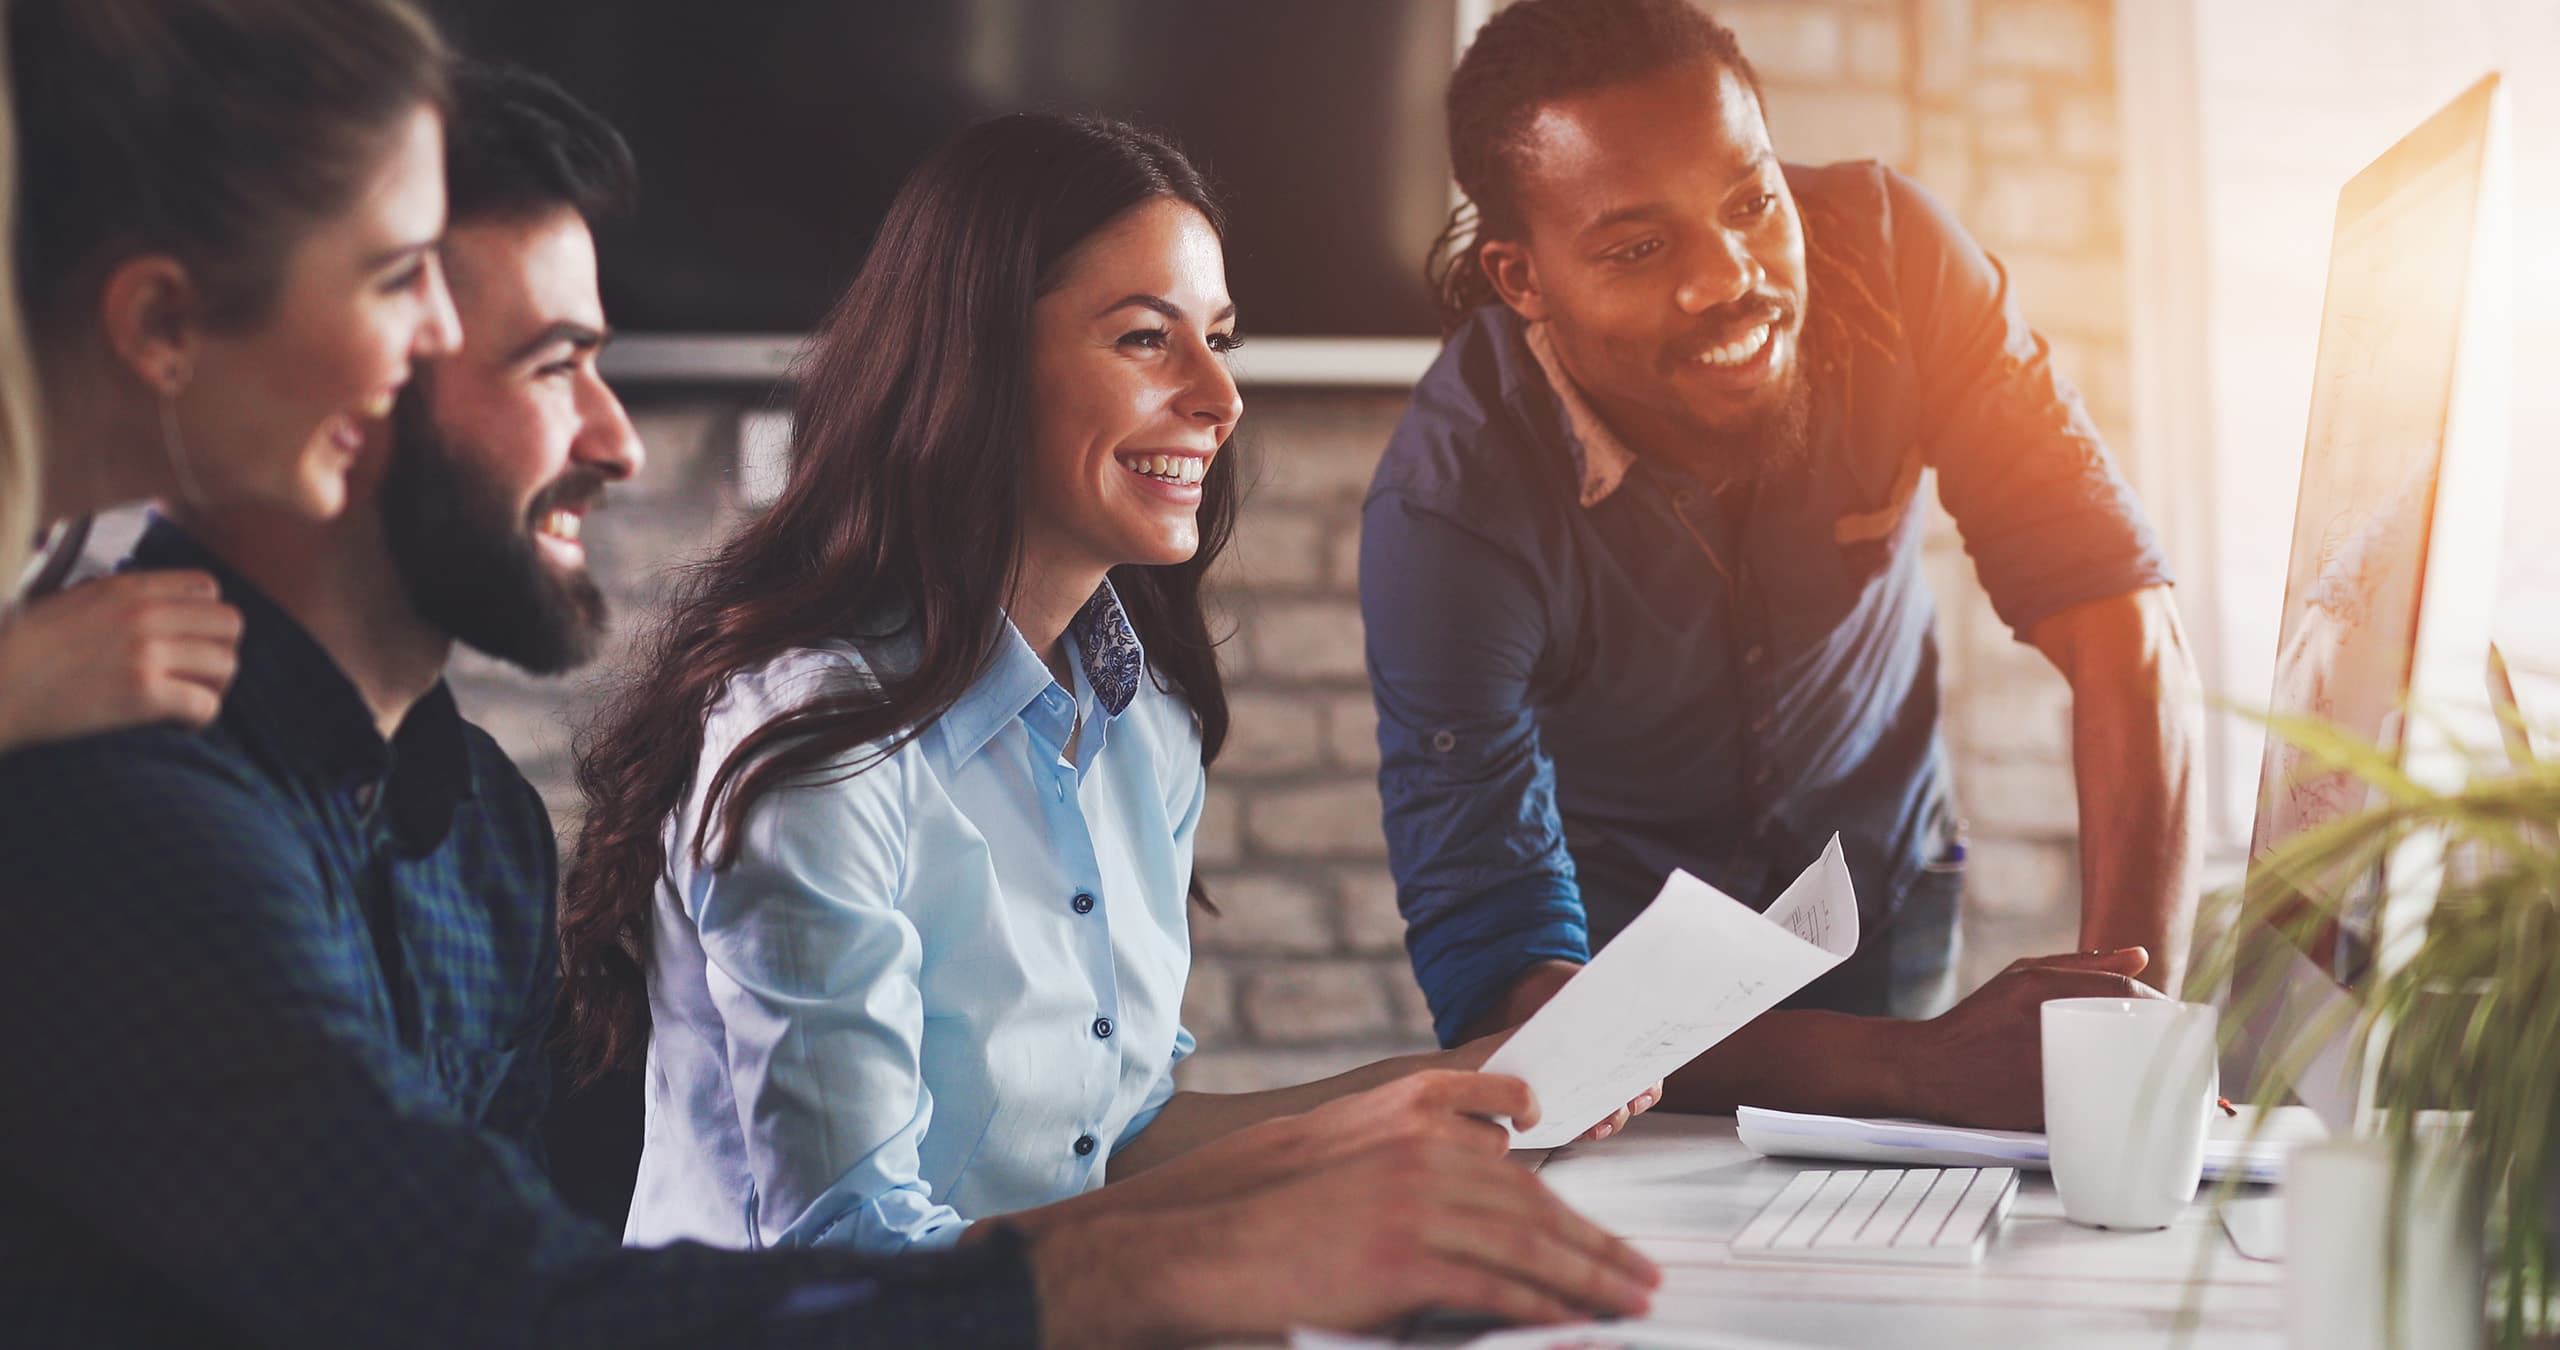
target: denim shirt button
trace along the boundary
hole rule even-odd
[[[1444,729],[1434,733],[1429,741],[1434,751],[1445,754],[1455,749],[1457,740],[1453,732]]]

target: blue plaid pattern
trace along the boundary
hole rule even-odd
[[[14,961],[0,983],[0,1278],[0,1321],[10,1345],[771,1346],[1036,1343],[1032,1286],[1019,1237],[1007,1231],[946,1257],[871,1262],[839,1253],[624,1249],[557,1200],[544,1178],[537,1130],[548,1086],[541,1044],[553,1003],[555,848],[542,802],[489,737],[463,720],[440,685],[384,744],[353,687],[307,633],[171,525],[156,522],[136,550],[137,566],[213,569],[248,620],[239,671],[219,722],[207,731],[132,730],[0,757],[0,854]]]

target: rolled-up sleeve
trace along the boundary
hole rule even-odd
[[[1553,765],[1540,748],[1530,686],[1545,644],[1543,609],[1534,580],[1518,560],[1459,523],[1389,491],[1372,495],[1364,513],[1360,573],[1368,668],[1378,713],[1384,824],[1409,953],[1444,1045],[1492,1007],[1523,971],[1544,960],[1587,960],[1587,926],[1557,808]]]
[[[2171,581],[2167,561],[2131,487],[2119,472],[2077,391],[2052,365],[2047,342],[2029,327],[2005,269],[1981,248],[1940,204],[1907,178],[1887,173],[1887,195],[1906,335],[1921,377],[1920,447],[1997,613],[2020,636],[2044,619],[2076,605]]]
[[[840,782],[783,788],[761,797],[744,818],[735,863],[714,875],[693,913],[706,959],[709,994],[721,1018],[733,1093],[754,1189],[753,1221],[762,1242],[780,1246],[825,1244],[876,1253],[949,1247],[968,1224],[920,1178],[919,1150],[934,1109],[922,1075],[921,938],[897,905],[905,859],[905,766],[894,756]]]

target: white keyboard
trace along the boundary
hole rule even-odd
[[[1861,1264],[1969,1265],[1980,1263],[1991,1233],[2006,1215],[2018,1188],[2018,1173],[2011,1167],[1850,1170],[1808,1170],[1800,1173],[1732,1239],[1732,1253],[1738,1259]]]

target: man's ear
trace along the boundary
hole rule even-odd
[[[1534,260],[1525,245],[1515,240],[1486,240],[1477,246],[1477,261],[1501,300],[1526,321],[1539,323],[1548,317],[1546,303]]]
[[[185,389],[193,373],[201,342],[203,297],[184,265],[168,254],[144,252],[121,261],[108,274],[100,290],[100,323],[108,349],[139,379],[161,397],[174,397]]]

